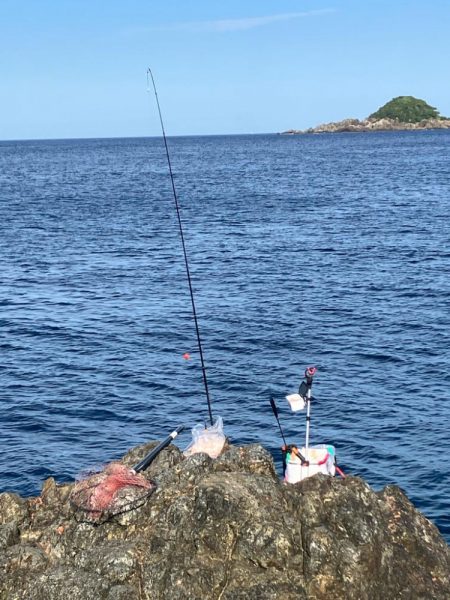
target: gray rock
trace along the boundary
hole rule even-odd
[[[341,121],[323,124],[317,126],[306,130],[296,130],[292,129],[282,132],[285,135],[313,133],[315,134],[322,133],[364,132],[377,131],[425,130],[434,129],[450,129],[450,119],[437,118],[427,119],[421,121],[417,123],[408,123],[388,118],[376,119],[368,118],[363,120],[353,119],[345,119]]]
[[[18,522],[13,521],[0,525],[0,550],[4,550],[8,547],[13,545],[19,541],[19,531],[17,523]]]
[[[10,523],[11,521],[20,522],[26,518],[28,514],[27,505],[26,501],[16,494],[7,492],[0,494],[0,524]]]
[[[0,494],[0,598],[40,600],[141,600],[189,600],[342,599],[369,600],[402,598],[443,600],[450,597],[450,551],[435,526],[416,510],[399,488],[390,485],[377,494],[363,480],[353,477],[341,480],[318,475],[295,485],[287,485],[279,481],[271,456],[259,444],[243,447],[228,447],[216,461],[202,453],[186,458],[174,445],[164,450],[145,475],[158,482],[158,490],[140,507],[97,526],[76,521],[69,500],[71,485],[58,486],[52,479],[45,481],[41,496],[26,501],[12,494]],[[129,452],[123,460],[128,466],[137,463],[153,445],[147,444]]]

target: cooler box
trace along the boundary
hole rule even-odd
[[[300,452],[305,458],[309,460],[309,466],[302,465],[300,458],[293,453],[287,454],[286,462],[285,481],[289,483],[296,483],[306,478],[319,473],[331,476],[335,476],[335,449],[333,445],[320,445],[310,446],[307,453],[306,448],[301,448]]]

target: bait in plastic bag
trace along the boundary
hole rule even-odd
[[[221,417],[218,417],[215,422],[214,425],[207,427],[201,424],[197,425],[192,428],[192,441],[184,451],[184,456],[190,456],[197,453],[206,453],[212,458],[217,458],[220,454],[224,446],[226,439],[226,437],[223,431],[223,421]]]

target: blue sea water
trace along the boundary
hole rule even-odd
[[[235,443],[262,442],[279,461],[280,436],[269,405],[270,394],[276,397],[287,439],[302,443],[305,426],[303,413],[290,413],[284,394],[296,391],[306,365],[318,365],[312,410],[312,443],[335,443],[340,464],[349,473],[361,475],[376,489],[396,482],[450,540],[449,450],[450,382],[450,246],[449,242],[450,132],[432,131],[291,136],[234,136],[169,138],[192,274],[214,413],[223,417],[227,433]],[[1,432],[0,489],[37,495],[46,476],[67,482],[85,468],[119,457],[131,446],[164,436],[179,422],[192,426],[208,417],[178,229],[162,140],[157,138],[0,142],[0,392]],[[189,430],[178,439],[181,447],[189,442]]]

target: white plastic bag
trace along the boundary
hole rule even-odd
[[[190,456],[197,453],[206,453],[213,459],[219,456],[225,443],[226,439],[223,429],[223,422],[222,417],[218,416],[213,426],[206,427],[202,424],[197,425],[192,428],[192,441],[184,451],[184,456]]]
[[[286,400],[289,402],[292,412],[297,412],[303,410],[305,407],[305,402],[304,398],[300,395],[296,393],[295,394],[291,394],[286,396]]]

